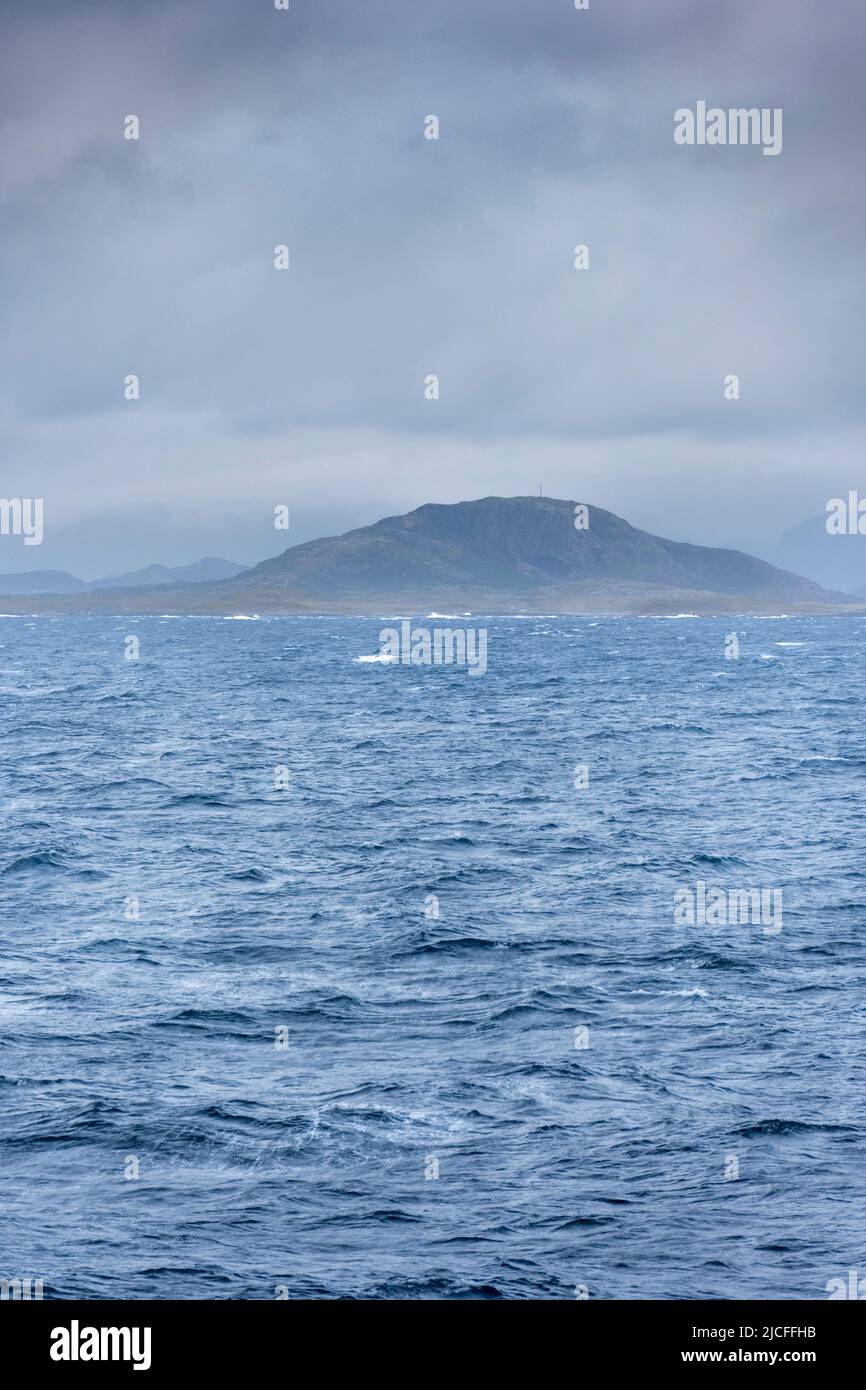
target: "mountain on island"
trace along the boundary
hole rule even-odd
[[[88,586],[86,582],[65,571],[53,570],[35,570],[30,572],[0,574],[0,595],[35,595],[44,594],[61,595],[87,592]]]
[[[586,507],[583,527],[574,502],[545,498],[490,498],[448,505],[427,504],[406,515],[391,517],[336,537],[305,543],[254,566],[244,577],[244,586],[250,591],[278,586],[327,597],[413,595],[453,600],[478,593],[541,597],[544,592],[631,586],[653,592],[668,589],[723,595],[819,601],[827,595],[820,585],[738,551],[711,548],[666,540],[635,528],[617,515],[596,507]]]
[[[139,587],[185,583],[199,583],[231,579],[244,572],[249,567],[215,557],[206,557],[199,561],[188,565],[171,568],[159,564],[153,565],[141,570],[95,580],[90,583],[89,589],[111,589],[119,587]]]
[[[827,531],[827,516],[826,512],[787,530],[781,537],[774,550],[769,553],[771,560],[783,566],[794,565],[798,570],[826,587],[847,592],[862,593],[866,580],[866,536],[858,531],[853,534],[834,534]]]
[[[29,602],[44,611],[195,612],[319,612],[325,613],[450,612],[641,613],[814,612],[863,611],[864,603],[742,552],[672,541],[645,532],[605,509],[544,497],[488,498],[453,504],[428,504],[341,535],[298,544],[232,578],[145,588],[100,587],[87,593]]]
[[[84,593],[102,589],[170,585],[187,582],[195,583],[229,579],[243,572],[249,567],[215,557],[206,557],[192,564],[171,568],[157,563],[140,570],[88,581],[83,580],[65,571],[35,571],[0,575],[0,595],[19,594],[63,594]]]

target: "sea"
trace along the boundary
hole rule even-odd
[[[833,1281],[866,1274],[866,852],[864,845],[866,625],[861,617],[617,618],[420,614],[417,625],[485,629],[487,670],[383,660],[379,633],[404,617],[272,617],[251,612],[226,617],[0,617],[0,1277],[42,1282],[45,1299],[826,1299]],[[772,919],[743,908],[757,891],[781,907]],[[676,902],[723,902],[684,923]]]

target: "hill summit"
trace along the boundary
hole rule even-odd
[[[831,598],[819,585],[739,551],[705,547],[667,540],[636,528],[613,513],[594,506],[580,507],[575,502],[547,497],[493,497],[453,504],[426,504],[405,515],[390,517],[340,536],[300,544],[252,568],[242,579],[245,589],[283,587],[329,599],[366,598],[475,607],[507,597],[509,604],[554,609],[562,604],[617,593],[634,598],[672,591],[811,603]]]

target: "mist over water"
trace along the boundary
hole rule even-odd
[[[508,619],[471,615],[489,633],[486,674],[362,660],[397,614],[371,619],[0,619],[0,755],[3,831],[0,847],[0,1178],[3,1276],[43,1278],[46,1298],[273,1298],[282,1286],[290,1297],[571,1298],[579,1285],[593,1298],[825,1298],[827,1281],[864,1262],[866,953],[863,936],[864,624],[857,618]],[[674,894],[699,882],[725,889],[781,889],[784,926],[773,936],[754,924],[675,926]],[[737,631],[740,660],[724,659],[726,636]],[[126,635],[140,638],[139,660],[123,659]]]

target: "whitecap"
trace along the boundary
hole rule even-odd
[[[626,992],[633,995],[641,995],[657,997],[681,997],[685,998],[694,997],[708,998],[709,996],[707,991],[699,987],[695,987],[691,989],[663,990],[656,991],[639,988]]]

